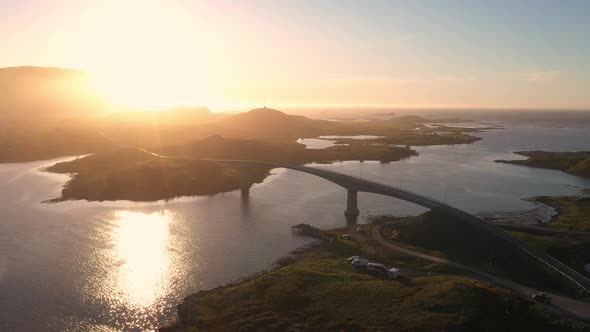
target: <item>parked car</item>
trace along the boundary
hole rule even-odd
[[[350,264],[354,267],[361,268],[366,268],[369,262],[368,259],[365,259],[359,258],[355,260]]]
[[[398,268],[390,268],[387,272],[387,277],[391,279],[395,279],[399,277],[400,275],[400,269]]]
[[[544,303],[551,303],[551,296],[545,293],[541,293],[543,292],[535,294],[531,297],[537,301]]]
[[[386,274],[388,270],[387,269],[385,265],[380,263],[369,262],[367,265],[367,270],[377,272],[381,274]]]
[[[352,256],[348,258],[347,261],[352,263],[354,261],[360,258],[360,256]]]

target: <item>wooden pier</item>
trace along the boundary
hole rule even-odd
[[[321,240],[329,240],[330,236],[329,236],[322,232],[319,228],[306,224],[299,224],[291,227],[291,230],[293,234],[301,235],[304,236],[308,236]]]

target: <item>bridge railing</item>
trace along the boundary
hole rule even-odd
[[[590,280],[551,256],[506,233],[497,227],[488,223],[477,217],[464,211],[455,208],[446,203],[433,198],[404,189],[400,189],[395,187],[359,177],[313,167],[293,165],[272,162],[240,160],[204,159],[176,158],[157,155],[165,158],[224,163],[252,164],[297,170],[322,177],[346,188],[363,192],[371,192],[400,198],[428,208],[443,208],[450,213],[471,223],[481,227],[509,243],[513,246],[522,250],[563,275],[575,283],[587,292],[589,292],[590,284]]]
[[[384,190],[393,191],[415,197],[420,199],[424,201],[429,201],[437,205],[444,206],[450,206],[444,202],[427,195],[417,193],[407,189],[398,188],[391,185],[378,182],[372,179],[369,179],[365,177],[355,175],[351,175],[344,173],[330,170],[326,170],[319,168],[307,166],[300,166],[301,168],[312,169],[321,171],[344,177],[348,179],[352,178],[370,187],[378,187]],[[368,192],[373,192],[373,190],[365,190]]]

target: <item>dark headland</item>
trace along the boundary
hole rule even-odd
[[[529,151],[520,151],[514,153],[516,154],[524,156],[529,158],[522,160],[497,160],[496,162],[506,163],[531,167],[552,169],[559,170],[570,174],[587,177],[590,177],[590,151],[566,152]]]

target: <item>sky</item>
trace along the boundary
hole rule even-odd
[[[543,0],[395,1],[301,0],[289,1],[87,0],[0,0],[0,67],[28,65],[84,69],[96,75],[98,89],[117,102],[137,107],[161,107],[201,105],[217,108],[245,107],[266,104],[270,106],[332,106],[590,109],[590,0]]]

